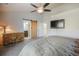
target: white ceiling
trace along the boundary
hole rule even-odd
[[[29,4],[31,3],[9,3],[7,4],[9,5],[5,4],[4,5],[6,9],[6,11],[10,11],[8,12],[13,11],[19,11],[17,12],[22,11],[25,12],[23,11],[29,12],[34,10],[35,8],[34,7]],[[63,5],[63,2],[62,4],[60,3],[50,3],[50,5],[49,5],[45,8],[52,9],[56,7]],[[35,4],[37,6],[43,6],[45,4],[43,3],[32,3]]]
[[[32,7],[30,3],[8,3],[8,4],[2,4],[3,6],[5,6],[5,11],[7,11],[7,12],[25,12],[25,13],[30,13],[31,11],[35,10],[35,8],[33,6]],[[79,4],[78,3],[50,3],[51,4],[46,7],[46,8],[51,9],[52,11],[51,13],[56,14],[56,13],[60,13],[60,12],[66,11],[66,10],[71,10],[71,9],[79,8]],[[43,6],[44,5],[44,3],[32,3],[35,4],[36,6],[40,6],[40,5]],[[0,4],[1,5],[1,4]]]

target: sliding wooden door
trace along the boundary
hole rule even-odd
[[[37,21],[33,21],[32,19],[31,24],[31,37],[33,38],[37,38]]]

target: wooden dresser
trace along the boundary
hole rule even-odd
[[[3,46],[8,46],[6,45],[14,44],[20,42],[24,40],[24,33],[19,33],[21,32],[17,33],[13,33],[3,34]]]
[[[0,36],[0,47],[3,46],[3,37],[1,33]]]

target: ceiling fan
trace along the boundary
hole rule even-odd
[[[39,7],[33,4],[30,4],[37,9],[34,10],[30,12],[36,12],[40,13],[47,12],[51,12],[51,10],[50,9],[46,9],[46,7],[51,3],[45,3],[44,5]]]

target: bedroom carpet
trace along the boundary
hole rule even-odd
[[[0,56],[18,56],[21,51],[25,45],[31,41],[33,40],[31,39],[27,40],[26,38],[24,41],[10,46],[8,47],[6,47],[0,48]]]
[[[11,46],[7,47],[0,48],[0,56],[18,56],[21,51],[24,47],[24,46],[30,42],[36,40],[34,39],[28,39],[30,40],[25,39],[24,41]],[[79,48],[79,41],[78,43],[79,40],[77,41],[78,45],[77,43],[78,47]],[[77,52],[79,52],[79,49],[78,50],[77,48]],[[70,39],[72,38],[67,38]],[[38,37],[37,39],[39,39]],[[50,38],[51,38],[51,37],[50,36]],[[60,36],[60,38],[61,38],[61,37]],[[64,36],[64,38],[65,38],[65,37]]]
[[[64,37],[52,36],[48,36],[50,37],[45,37],[37,39],[38,40],[33,41],[26,45],[25,46],[22,50],[20,54],[18,55],[21,56],[73,56],[77,55],[74,51],[74,49],[76,45],[75,44],[75,40],[71,38]]]

